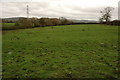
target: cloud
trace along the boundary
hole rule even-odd
[[[18,2],[16,1],[18,0],[13,0],[17,2],[9,2],[10,0],[4,0],[3,4],[2,2],[2,15],[3,13],[2,17],[26,17],[27,13],[26,15],[26,5],[30,5],[29,6],[30,17],[64,17],[72,19],[89,19],[98,20],[98,19],[100,16],[101,15],[100,12],[102,10],[106,7],[108,6],[104,5],[103,6],[104,2],[100,6],[100,4],[98,5],[94,3],[89,3],[91,4],[87,3],[87,4],[84,2],[89,0],[80,1],[82,0],[38,0],[40,1],[36,0],[37,1],[30,0],[32,1],[28,0],[24,0],[27,2]],[[118,9],[116,8],[118,8],[114,2],[114,5],[115,10],[113,12],[113,19],[117,19],[118,14],[116,13],[118,13]],[[112,2],[108,3],[112,5],[108,5],[110,6],[114,6],[112,4],[113,4]],[[118,1],[116,0],[115,0],[116,2]],[[4,1],[8,1],[8,2],[6,2]],[[91,0],[94,1],[96,0]],[[86,5],[88,6],[85,6]]]

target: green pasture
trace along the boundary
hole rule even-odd
[[[23,29],[7,31],[3,31],[2,39],[3,43],[2,42],[3,58],[2,56],[3,62],[3,78],[109,78],[117,78],[118,72],[117,64],[118,62],[118,26],[112,26],[96,24],[82,24],[80,25],[68,25],[62,26],[44,27],[27,29]],[[5,24],[8,25],[14,25],[12,24]]]

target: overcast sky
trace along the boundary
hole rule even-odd
[[[30,17],[57,17],[55,18],[61,17],[65,17],[71,19],[81,19],[79,20],[83,19],[98,20],[98,18],[99,18],[101,14],[100,15],[100,11],[104,9],[105,7],[110,6],[115,8],[113,12],[112,13],[112,19],[118,19],[118,3],[120,0],[13,0],[15,1],[11,0],[1,0],[1,2],[0,6],[2,6],[2,17],[26,17],[26,7],[27,3],[29,6],[30,12],[29,10],[30,14]]]

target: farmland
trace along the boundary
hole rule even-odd
[[[2,28],[3,30],[6,29],[6,30],[8,29],[11,30],[9,29],[14,29],[14,27],[15,23],[1,23],[0,24],[2,24]]]
[[[3,48],[3,78],[117,78],[118,71],[117,67],[118,59],[118,26],[112,26],[97,24],[82,24],[80,25],[68,25],[62,26],[44,27],[28,29],[23,29],[7,31],[3,31],[3,36],[2,34],[3,42],[2,46]]]

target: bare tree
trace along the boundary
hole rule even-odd
[[[107,7],[102,11],[99,12],[102,14],[102,15],[100,19],[99,18],[100,22],[105,22],[106,23],[110,21],[112,15],[111,14],[112,10],[114,10],[114,8],[112,7]]]

